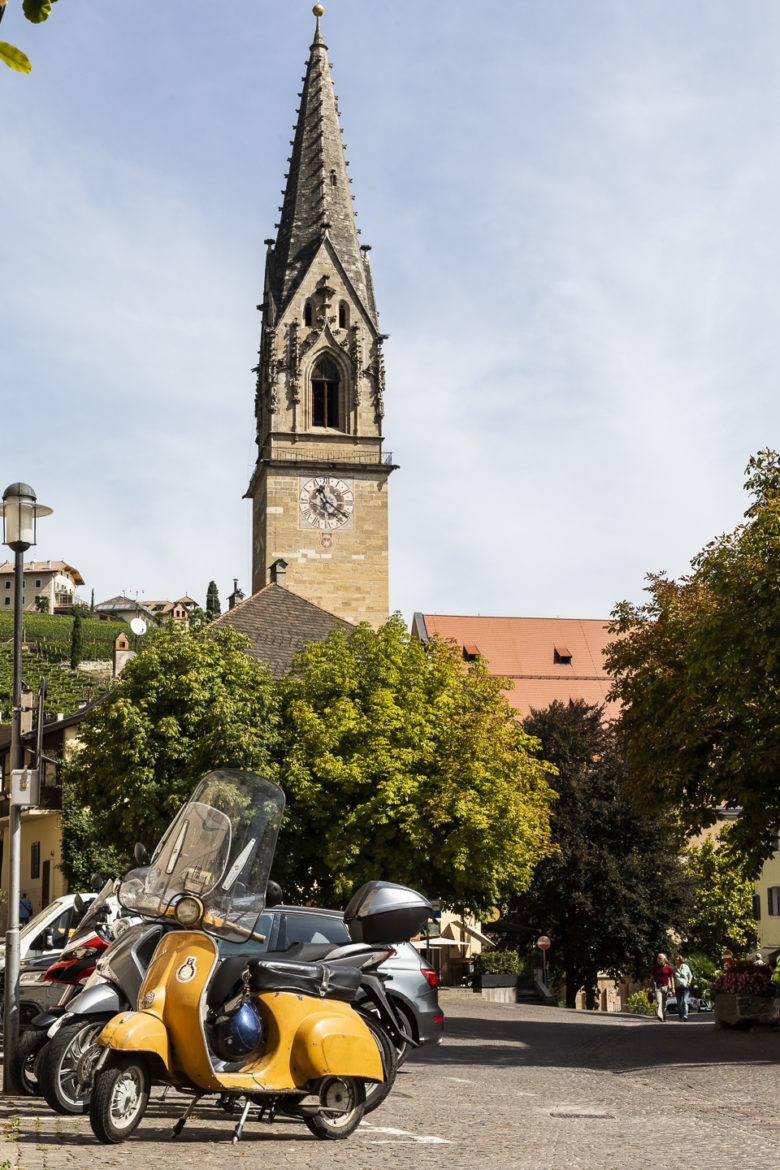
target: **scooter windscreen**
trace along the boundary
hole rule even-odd
[[[128,872],[119,889],[119,902],[127,909],[147,917],[172,916],[177,902],[188,894],[201,902],[204,912],[199,922],[201,929],[231,941],[243,941],[255,933],[257,921],[264,908],[266,889],[285,803],[283,790],[270,780],[248,772],[222,768],[207,774],[171,823],[146,867]]]
[[[88,904],[82,916],[75,921],[70,933],[72,937],[86,934],[92,931],[97,923],[113,917],[110,906],[109,899],[114,892],[115,881],[109,879],[93,900]]]

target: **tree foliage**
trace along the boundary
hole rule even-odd
[[[65,780],[81,804],[91,810],[96,838],[128,854],[137,839],[153,845],[203,773],[220,766],[245,768],[273,775],[277,733],[276,689],[266,668],[247,655],[245,638],[229,629],[215,633],[183,630],[174,622],[146,635],[143,652],[128,662],[112,692],[84,721],[80,747],[66,766]]]
[[[71,670],[75,670],[83,659],[83,623],[81,612],[77,610],[74,615],[71,635],[70,654],[70,666]]]
[[[535,864],[549,852],[549,792],[545,766],[533,754],[534,743],[519,727],[501,691],[502,680],[490,679],[485,664],[477,660],[466,666],[453,644],[433,640],[427,646],[411,638],[398,614],[377,631],[362,625],[349,637],[335,630],[325,642],[312,644],[300,652],[293,675],[282,681],[282,747],[279,776],[288,801],[274,873],[293,895],[339,906],[365,880],[380,878],[406,884],[455,907],[480,911],[528,884]]]
[[[699,845],[690,846],[687,851],[687,869],[696,887],[694,908],[685,933],[688,950],[701,952],[714,962],[720,961],[723,949],[727,947],[736,955],[744,955],[755,948],[759,942],[757,926],[753,914],[754,884],[752,878],[746,875],[739,859],[735,858],[729,844],[733,826],[727,825],[722,829],[718,840],[708,838]]]
[[[29,73],[31,69],[30,61],[24,53],[14,46],[4,41],[0,41],[0,59],[8,66],[16,71]],[[28,21],[36,24],[47,20],[51,13],[53,4],[57,0],[22,0],[22,7],[24,15]],[[5,14],[7,0],[0,0],[0,22]]]
[[[212,580],[208,585],[206,605],[206,615],[209,621],[213,620],[221,615],[221,607],[216,583]]]
[[[99,873],[106,879],[123,874],[132,864],[132,852],[126,845],[124,849],[105,843],[97,829],[91,810],[80,802],[76,793],[71,787],[66,786],[63,795],[63,806],[61,826],[62,836],[62,857],[61,868],[72,890],[85,891],[90,889],[92,874]]]
[[[510,902],[509,917],[525,926],[530,937],[547,933],[553,942],[547,956],[552,968],[566,976],[567,1006],[573,1007],[577,991],[584,986],[587,1005],[593,1007],[598,972],[645,974],[668,929],[685,923],[693,889],[679,858],[679,838],[669,814],[636,815],[621,794],[627,771],[613,732],[602,721],[602,709],[581,702],[555,703],[544,711],[533,711],[523,724],[526,731],[540,742],[540,754],[558,769],[553,784],[559,798],[553,806],[551,832],[559,850],[539,864],[529,889]]]
[[[731,837],[731,847],[749,862],[754,875],[772,850],[773,833],[780,823],[780,481],[780,455],[766,449],[749,460],[745,487],[753,498],[742,525],[710,542],[693,560],[690,573],[677,582],[657,573],[648,576],[649,601],[639,607],[623,601],[613,612],[610,630],[616,637],[606,652],[607,667],[615,679],[611,695],[622,703],[618,732],[631,765],[630,792],[638,807],[652,810],[670,802],[680,808],[685,827],[692,832],[715,822],[719,806],[742,809]]]

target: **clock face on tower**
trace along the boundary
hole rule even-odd
[[[325,475],[311,478],[300,477],[299,490],[299,521],[302,528],[330,531],[342,528],[352,528],[354,521],[354,503],[353,480]]]

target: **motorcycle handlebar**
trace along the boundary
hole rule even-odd
[[[252,931],[247,927],[233,922],[225,918],[220,918],[212,912],[207,910],[203,915],[203,922],[220,929],[226,929],[237,932],[243,935],[248,939],[262,943],[266,942],[266,936],[261,933]]]

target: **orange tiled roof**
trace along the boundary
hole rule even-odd
[[[605,668],[602,652],[611,639],[607,632],[607,622],[599,619],[575,619],[467,616],[417,613],[414,620],[414,632],[423,639],[435,636],[454,640],[461,648],[465,659],[479,654],[488,661],[491,674],[511,678],[515,687],[506,693],[510,705],[526,716],[532,709],[545,709],[556,699],[563,702],[580,699],[589,704],[605,705],[607,717],[614,717],[618,712],[618,703],[606,701],[610,680]]]
[[[23,569],[25,574],[50,572],[54,573],[63,572],[70,574],[76,584],[81,586],[85,583],[78,570],[66,562],[59,560],[34,562],[24,562]],[[0,573],[13,573],[15,566],[13,561],[0,564]]]

